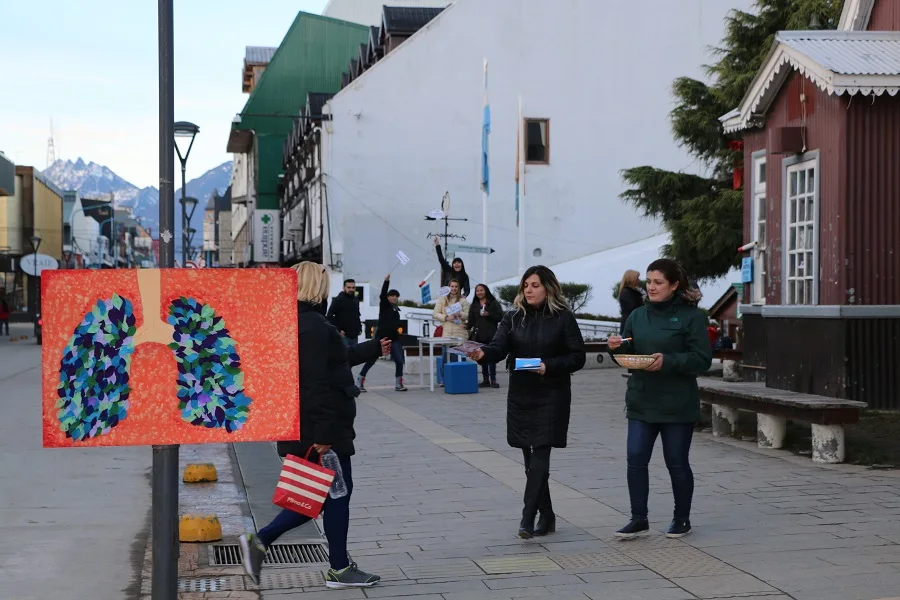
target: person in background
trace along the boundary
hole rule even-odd
[[[469,310],[467,325],[470,331],[470,339],[483,344],[487,344],[491,342],[503,317],[503,311],[502,307],[485,284],[478,284],[475,288],[475,299]],[[496,374],[497,362],[483,362],[482,367],[483,380],[479,387],[500,388]]]
[[[328,541],[330,569],[325,574],[326,588],[370,587],[380,581],[380,577],[360,570],[348,557],[347,542],[350,521],[349,504],[353,489],[351,458],[354,454],[356,401],[359,391],[354,385],[350,366],[387,353],[391,344],[388,339],[373,340],[354,346],[346,346],[338,330],[325,318],[325,306],[329,284],[329,273],[322,264],[304,262],[292,267],[298,272],[298,316],[301,416],[300,440],[277,442],[278,453],[282,456],[289,454],[302,457],[312,450],[311,459],[315,460],[331,450],[338,456],[348,493],[337,500],[328,496],[324,504],[323,528]],[[283,534],[311,520],[308,516],[283,509],[269,524],[258,532],[240,536],[243,564],[254,583],[258,584],[262,566],[268,548]]]
[[[708,325],[706,329],[707,333],[710,343],[711,348],[715,348],[717,342],[719,338],[719,328],[717,324],[714,320],[710,320]]]
[[[649,532],[648,511],[649,479],[648,468],[656,438],[661,435],[664,458],[670,475],[674,498],[674,516],[665,536],[678,539],[691,532],[690,516],[694,484],[689,454],[695,424],[701,415],[697,376],[711,368],[712,354],[706,330],[707,318],[696,306],[701,297],[699,290],[690,287],[682,267],[671,259],[658,259],[647,267],[648,303],[631,313],[625,325],[623,337],[632,339],[626,343],[621,336],[610,336],[608,348],[617,353],[652,355],[655,361],[645,370],[635,370],[628,381],[626,394],[627,438],[627,477],[631,507],[631,521],[615,533],[618,538],[631,538]]]
[[[520,283],[513,310],[504,316],[491,343],[471,353],[470,357],[479,362],[499,362],[508,356],[507,366],[514,366],[516,358],[541,358],[540,367],[534,371],[511,371],[507,404],[507,441],[510,446],[522,449],[526,476],[523,512],[517,535],[524,539],[555,532],[556,524],[549,489],[549,464],[551,448],[566,448],[571,402],[571,375],[584,367],[586,359],[583,339],[575,317],[567,305],[560,285],[554,273],[545,266],[534,266],[525,271]],[[540,516],[536,527],[534,522],[539,511]]]
[[[391,341],[390,353],[395,366],[395,391],[404,392],[408,390],[405,386],[403,380],[403,370],[405,359],[402,343],[399,339],[400,335],[400,309],[398,305],[400,294],[398,290],[389,290],[390,274],[385,277],[380,296],[379,316],[375,339],[387,338]],[[377,356],[366,362],[360,373],[357,384],[361,391],[365,392],[365,379],[368,372],[377,361]]]
[[[449,295],[439,298],[435,304],[433,311],[433,319],[441,323],[443,329],[442,338],[457,338],[463,341],[467,339],[468,333],[466,326],[469,314],[469,304],[466,298],[460,292],[461,284],[457,279],[452,279],[447,283],[450,290]],[[443,365],[452,362],[457,362],[457,355],[449,353],[447,344],[442,344]],[[442,375],[439,381],[443,381]]]
[[[441,276],[442,286],[449,286],[451,278],[457,280],[459,284],[461,295],[467,298],[470,291],[470,280],[468,275],[465,270],[465,266],[463,260],[457,257],[453,259],[452,264],[448,264],[443,254],[439,239],[436,235],[433,239],[438,259],[441,266]]]
[[[619,285],[618,294],[618,300],[620,308],[621,321],[620,328],[620,334],[624,329],[624,325],[627,319],[633,311],[643,305],[645,299],[640,280],[640,273],[635,270],[626,270]]]
[[[350,346],[356,345],[362,330],[360,310],[360,303],[356,291],[356,282],[352,279],[346,279],[343,284],[343,290],[332,301],[326,317],[335,327],[344,339],[344,343]]]
[[[10,335],[9,328],[9,320],[11,311],[8,303],[5,298],[0,300],[0,335],[2,335],[5,326],[5,335],[8,336]]]

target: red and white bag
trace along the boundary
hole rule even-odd
[[[285,458],[273,498],[273,504],[298,513],[314,519],[319,515],[330,490],[336,472],[308,460],[309,451],[303,459],[289,453]]]

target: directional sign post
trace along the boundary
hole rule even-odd
[[[495,250],[487,246],[472,245],[464,244],[448,244],[447,250],[459,253],[489,254],[493,254]]]

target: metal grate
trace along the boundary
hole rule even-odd
[[[317,588],[325,585],[325,580],[321,571],[311,572],[290,572],[290,570],[281,570],[277,572],[262,573],[259,589],[264,590],[294,589],[309,588]]]
[[[243,583],[243,577],[238,577],[211,577],[189,578],[178,578],[178,592],[215,592],[242,591],[246,588]]]
[[[319,564],[328,562],[328,556],[327,552],[322,544],[274,544],[269,548],[264,565],[282,565]],[[236,544],[213,544],[210,551],[210,566],[242,566],[242,559],[240,546]]]

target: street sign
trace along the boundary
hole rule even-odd
[[[495,252],[494,249],[486,246],[459,244],[448,244],[447,249],[454,252],[482,254],[491,254]]]
[[[741,272],[741,283],[752,283],[753,279],[753,257],[745,257],[742,259]]]
[[[22,257],[19,262],[22,271],[31,276],[40,276],[41,272],[48,270],[54,270],[58,269],[58,264],[57,260],[50,256],[43,254],[29,254]]]

